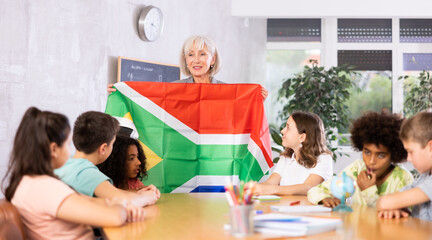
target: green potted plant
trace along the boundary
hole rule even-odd
[[[352,76],[358,74],[352,71],[354,67],[345,65],[332,67],[327,70],[323,67],[318,66],[317,60],[310,60],[311,66],[305,65],[303,71],[290,78],[284,80],[282,87],[279,91],[279,100],[286,102],[279,116],[282,119],[286,120],[293,111],[303,111],[312,112],[320,116],[324,124],[329,148],[335,153],[338,148],[329,143],[335,141],[345,142],[347,140],[337,133],[337,129],[343,129],[349,127],[349,111],[346,102],[350,95],[350,89],[355,86]],[[271,126],[270,130],[272,138],[277,145],[281,145],[280,131],[275,126]],[[277,147],[272,149],[277,152],[281,152],[283,150]],[[275,157],[274,162],[277,162],[279,158]],[[336,154],[334,154],[334,160],[336,160]],[[339,156],[343,155],[339,152]]]
[[[407,75],[399,77],[399,80],[404,79],[404,92],[405,98],[403,110],[404,116],[408,118],[414,115],[418,112],[432,109],[432,76],[429,71],[423,70],[418,77],[414,77]]]

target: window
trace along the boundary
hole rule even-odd
[[[376,111],[387,110],[396,113],[403,113],[404,99],[404,93],[408,81],[415,81],[415,77],[423,70],[432,70],[432,19],[383,18],[379,19],[325,17],[321,19],[268,19],[267,44],[267,83],[271,95],[269,97],[271,101],[265,101],[270,123],[281,123],[276,120],[278,113],[274,109],[283,104],[274,102],[282,83],[282,79],[290,77],[294,74],[302,71],[305,60],[319,57],[320,64],[326,68],[346,63],[355,66],[360,75],[355,80],[360,90],[359,93],[353,89],[351,98],[347,103],[352,113],[351,119],[359,117],[363,111],[370,110]],[[402,75],[410,75],[414,76],[405,81],[397,80]],[[343,133],[347,133],[349,129],[339,129]]]
[[[392,24],[391,19],[338,19],[338,42],[392,42]]]
[[[351,90],[351,96],[347,103],[349,109],[351,113],[350,119],[355,119],[361,116],[366,111],[392,111],[392,80],[392,52],[388,50],[338,50],[338,65],[346,64],[355,66],[355,70],[361,74],[354,79],[357,86]],[[338,129],[342,133],[347,133],[349,129]]]
[[[400,19],[400,42],[405,43],[432,43],[432,19]]]
[[[279,119],[279,113],[282,109],[284,103],[278,100],[278,92],[281,87],[284,80],[303,70],[304,66],[308,64],[311,59],[321,62],[321,19],[267,19],[267,26],[267,85],[269,92],[269,96],[265,103],[266,105],[266,113],[269,123],[278,126],[284,123],[284,119]]]
[[[404,109],[404,114],[411,116],[415,114],[415,110],[412,109],[412,105],[409,103],[405,103],[405,99],[409,97],[414,94],[421,94],[414,90],[415,93],[411,93],[410,89],[414,86],[419,86],[420,84],[419,76],[422,71],[425,70],[429,71],[432,70],[432,53],[403,53],[403,76],[410,76],[403,80]]]
[[[269,99],[265,101],[270,103],[265,107],[270,109],[267,112],[267,118],[269,119],[269,123],[279,126],[284,123],[284,119],[279,119],[279,113],[285,103],[278,101],[278,92],[282,85],[284,79],[291,77],[292,75],[302,71],[304,66],[310,64],[309,61],[311,59],[320,61],[320,49],[313,49],[309,50],[267,50],[267,77],[269,84]]]
[[[267,22],[267,38],[269,42],[321,42],[321,19],[269,19]]]

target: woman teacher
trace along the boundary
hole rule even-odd
[[[206,36],[201,36],[197,35],[189,38],[184,42],[180,56],[180,68],[183,74],[189,77],[184,79],[175,81],[173,83],[201,83],[224,84],[224,82],[218,80],[213,76],[220,70],[220,57],[213,40]],[[265,89],[263,87],[261,91],[264,101],[269,92]],[[108,91],[112,92],[117,90],[113,88],[113,84],[108,84]]]

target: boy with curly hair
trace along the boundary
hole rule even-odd
[[[353,122],[350,130],[352,143],[353,147],[357,150],[362,151],[362,160],[357,160],[342,170],[356,182],[357,186],[352,198],[353,203],[371,206],[375,206],[377,201],[380,196],[398,191],[413,181],[412,175],[407,171],[396,164],[406,160],[407,153],[403,147],[402,143],[399,137],[399,130],[403,120],[395,114],[389,114],[372,112],[368,112]],[[332,196],[330,190],[331,179],[309,190],[307,195],[310,202],[314,204],[323,204],[327,207],[334,207],[340,204],[340,200]]]

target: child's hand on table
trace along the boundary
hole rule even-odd
[[[151,185],[146,186],[141,189],[138,191],[136,192],[139,194],[143,193],[147,191],[151,191],[155,192],[156,195],[159,200],[160,196],[160,192],[155,186],[151,184]]]
[[[397,219],[401,218],[405,218],[409,216],[409,213],[406,211],[402,209],[394,209],[392,210],[379,210],[378,213],[378,217],[381,218],[389,219],[393,218],[397,218]]]
[[[153,191],[142,191],[135,197],[131,199],[130,200],[130,204],[134,206],[142,207],[145,206],[155,204],[158,199],[158,198],[157,194]]]
[[[146,217],[146,213],[143,207],[139,207],[135,206],[129,204],[127,208],[126,207],[127,213],[127,222],[135,222],[144,221],[145,217]]]
[[[274,191],[275,186],[273,185],[260,184],[256,184],[254,188],[253,196],[254,195],[272,195],[276,193],[275,189]]]
[[[326,198],[321,201],[324,205],[326,207],[332,207],[332,208],[337,206],[341,203],[340,199],[332,197],[327,197],[329,198]]]

